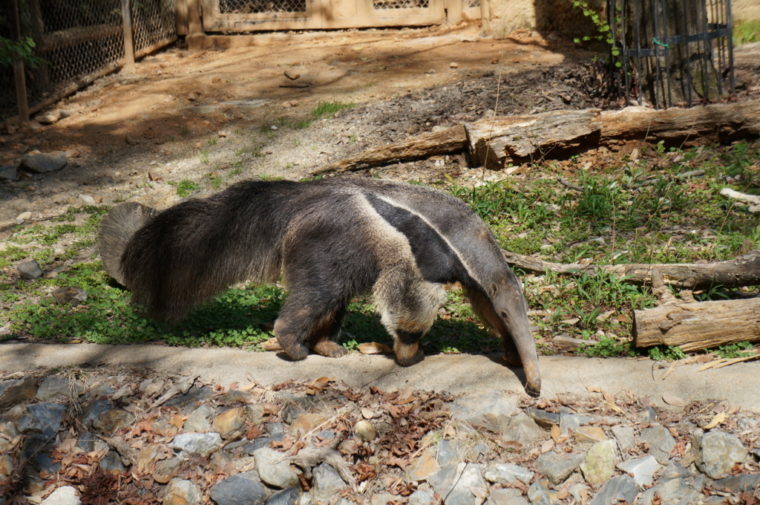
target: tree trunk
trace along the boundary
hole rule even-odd
[[[760,297],[751,299],[686,303],[679,302],[666,304],[653,308],[634,311],[634,324],[633,328],[634,342],[637,347],[645,347],[657,345],[666,345],[679,346],[685,351],[698,350],[743,341],[760,341]]]
[[[755,250],[734,260],[708,263],[636,264],[597,265],[566,264],[547,262],[531,257],[503,250],[507,262],[524,270],[542,273],[550,271],[560,273],[571,274],[605,272],[623,277],[633,282],[644,284],[652,284],[653,271],[659,272],[665,284],[688,289],[704,288],[719,284],[726,287],[735,287],[760,284],[760,250]]]

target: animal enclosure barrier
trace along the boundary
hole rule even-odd
[[[22,76],[4,69],[0,83],[0,117],[11,116],[17,109],[23,117],[23,110],[34,112],[93,81],[99,77],[176,40],[177,36],[175,0],[13,0],[8,9],[7,23],[0,20],[0,35],[13,40],[32,38],[35,46],[32,60],[24,62]]]
[[[238,33],[254,31],[377,27],[400,26],[417,26],[441,24],[453,18],[481,19],[481,0],[199,0],[202,14],[202,27],[204,32]],[[187,0],[190,6],[196,0]]]
[[[716,100],[731,93],[734,88],[731,0],[608,0],[608,15],[612,38],[619,53],[617,63],[623,70],[626,97],[642,104],[645,99],[658,108],[682,105],[689,106]]]

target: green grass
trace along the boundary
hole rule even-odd
[[[356,105],[351,103],[333,102],[319,102],[311,112],[311,116],[316,119],[335,116],[340,111],[352,108]]]
[[[735,46],[737,46],[749,43],[760,41],[760,20],[735,20],[733,28],[733,41]]]
[[[439,186],[466,201],[489,224],[502,248],[556,262],[592,262],[596,264],[709,261],[730,259],[743,252],[760,247],[760,220],[740,204],[720,196],[720,189],[727,186],[747,193],[760,194],[760,140],[723,147],[710,146],[681,150],[659,145],[643,150],[639,160],[626,160],[609,169],[580,169],[581,159],[534,165],[528,176],[470,186],[459,180],[442,181]],[[118,343],[157,341],[175,345],[228,345],[257,349],[260,342],[272,336],[270,328],[286,294],[278,287],[249,285],[233,288],[196,310],[179,326],[163,326],[146,318],[130,302],[130,294],[111,283],[103,271],[93,247],[99,224],[108,207],[71,207],[46,223],[17,225],[0,249],[0,327],[8,323],[14,336],[36,340]],[[632,311],[658,304],[648,287],[638,286],[611,275],[527,275],[521,272],[539,347],[545,353],[557,352],[552,346],[553,337],[564,334],[588,342],[578,353],[598,357],[643,354],[656,360],[684,358],[681,348],[659,346],[646,351],[631,347]],[[481,326],[460,290],[448,290],[448,301],[422,344],[426,353],[499,351],[503,344]],[[344,324],[342,344],[350,349],[369,341],[391,342],[367,298],[351,302]],[[61,272],[55,277],[22,282],[15,277],[15,264],[34,257],[48,270],[55,268]],[[59,286],[77,286],[87,291],[88,299],[75,305],[57,305],[49,294]],[[221,189],[229,176],[242,173],[242,161],[219,171],[209,171],[200,181],[206,188]],[[694,293],[699,300],[724,299],[737,296],[737,290],[714,286]],[[718,356],[737,357],[747,352],[749,344],[741,343],[715,349]],[[178,195],[188,197],[200,189],[200,183],[185,180],[175,183]],[[316,116],[333,114],[346,105],[322,106]],[[705,173],[698,178],[682,178],[682,173],[699,169]],[[743,288],[743,295],[756,293],[758,286]],[[253,145],[253,156],[262,153],[258,143]]]

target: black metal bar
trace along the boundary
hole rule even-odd
[[[19,116],[19,121],[22,123],[29,121],[29,109],[26,82],[25,67],[23,60],[19,59],[14,59],[13,63],[15,86],[16,92],[17,108]],[[12,40],[19,43],[23,41],[21,30],[19,6],[18,0],[11,0],[10,10],[12,35]]]

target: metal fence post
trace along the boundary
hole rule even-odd
[[[29,110],[26,83],[24,62],[20,59],[16,59],[13,63],[16,93],[17,108],[20,122],[23,123],[29,120]],[[22,39],[20,21],[20,15],[18,9],[18,0],[11,0],[11,23],[13,32],[12,37],[14,41],[21,43]]]
[[[130,0],[121,0],[122,21],[124,36],[125,66],[132,66],[135,62],[135,58],[133,41],[132,26],[130,7]]]

